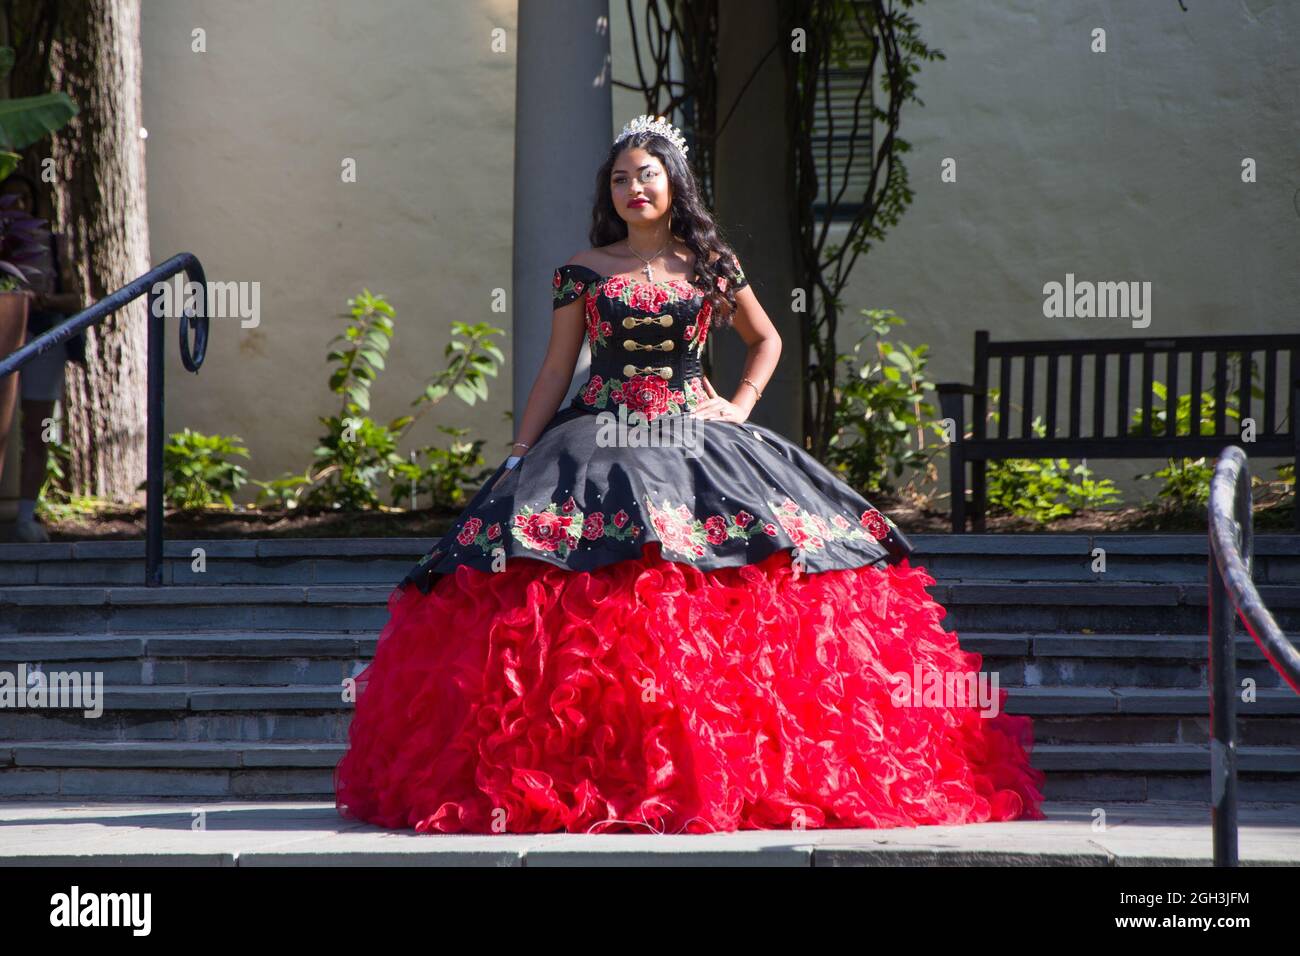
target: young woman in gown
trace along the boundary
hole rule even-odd
[[[642,117],[625,127],[598,173],[591,245],[554,271],[552,339],[517,430],[518,444],[445,535],[393,590],[374,659],[359,676],[348,750],[334,773],[339,814],[390,828],[445,833],[629,832],[690,833],[748,829],[877,828],[1041,818],[1043,773],[1030,765],[1031,719],[1004,713],[1007,690],[971,697],[982,660],[939,625],[946,612],[925,591],[934,580],[908,559],[913,547],[892,521],[787,438],[747,420],[779,360],[780,339],[700,198],[680,133],[660,118]],[[700,357],[708,336],[730,324],[750,348],[743,378],[728,401],[702,375]],[[590,375],[571,402],[561,410],[584,339],[591,350]]]

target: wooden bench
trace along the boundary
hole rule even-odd
[[[1239,444],[1253,457],[1300,458],[1300,429],[1295,418],[1300,405],[1300,335],[1235,335],[1057,340],[991,341],[987,330],[975,332],[974,384],[946,383],[937,385],[943,417],[954,421],[954,440],[949,444],[952,531],[965,532],[969,513],[975,531],[984,531],[986,504],[986,469],[988,460],[1015,458],[1216,458],[1227,444]],[[1158,424],[1153,416],[1165,409],[1176,412],[1179,395],[1200,395],[1207,376],[1215,399],[1212,434],[1202,430],[1199,399],[1192,402],[1192,434],[1176,434],[1177,414]],[[1227,413],[1229,355],[1242,356],[1235,392],[1240,418],[1230,423]],[[997,363],[997,435],[988,435],[989,389]],[[1262,397],[1253,396],[1252,358],[1262,353]],[[1091,381],[1091,419],[1084,433],[1083,392]],[[1130,408],[1142,408],[1142,429],[1131,435]],[[1238,423],[1254,417],[1254,441],[1245,440]],[[1151,383],[1161,381],[1168,388],[1165,402],[1156,403]],[[1042,417],[1046,435],[1037,438],[1032,425],[1036,417]],[[966,463],[971,464],[971,503],[966,502]],[[1300,531],[1300,498],[1298,494],[1294,525]],[[1012,395],[1019,395],[1019,412],[1012,416]],[[1066,422],[1058,421],[1062,403],[1067,407]],[[965,416],[967,395],[971,397],[971,418]],[[1057,396],[1063,386],[1067,390],[1064,404]],[[1286,359],[1286,373],[1279,372],[1280,358]],[[1136,398],[1130,392],[1136,382],[1139,388]]]

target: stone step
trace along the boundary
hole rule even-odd
[[[105,683],[117,685],[208,684],[223,686],[247,686],[333,683],[356,673],[360,666],[373,657],[378,630],[361,634],[222,631],[181,634],[166,631],[93,635],[48,634],[0,635],[0,671],[16,672],[19,663],[40,664],[43,669],[102,673]],[[957,631],[962,649],[982,655],[984,671],[996,671],[1003,686],[1133,686],[1207,688],[1207,639],[1200,635],[1167,635],[992,633]],[[1239,678],[1252,677],[1261,688],[1282,687],[1284,683],[1249,636],[1236,638]]]
[[[0,588],[0,635],[76,634],[87,635],[150,631],[270,630],[377,633],[386,621],[391,586],[341,585],[254,585],[143,587],[73,587],[38,585]],[[1127,634],[1192,634],[1203,630],[1209,608],[1205,584],[987,582],[931,585],[927,591],[949,611],[944,623],[960,632],[1087,632]],[[1300,632],[1300,585],[1264,585],[1258,591],[1285,632]]]
[[[317,635],[235,632],[185,636],[140,634],[92,636],[0,636],[0,670],[16,675],[20,664],[45,670],[101,673],[106,686],[182,684],[243,687],[333,684],[357,673],[374,654],[376,635],[321,634]],[[1001,686],[1177,689],[1208,692],[1207,639],[1184,635],[990,634],[970,631],[958,634],[962,649],[981,655],[983,671],[998,673]],[[1237,637],[1237,680],[1253,679],[1260,689],[1285,689],[1285,683],[1249,637]]]
[[[332,769],[344,750],[341,744],[71,742],[13,741],[0,745],[0,800],[64,797],[86,799],[238,796],[258,798],[313,796],[324,799],[332,797]],[[1209,783],[1209,748],[1205,746],[1140,744],[1136,745],[1042,745],[1034,747],[1033,764],[1046,772],[1045,796],[1049,799],[1167,800],[1207,799]],[[1300,803],[1300,747],[1240,747],[1238,753],[1239,798],[1243,800]]]
[[[581,833],[428,835],[411,829],[391,830],[341,817],[332,800],[200,800],[192,797],[178,800],[15,801],[0,805],[0,866],[305,867],[486,867],[606,866],[649,867],[1018,866],[1022,867],[1211,866],[1213,859],[1212,824],[1206,800],[1130,802],[1045,801],[1045,820],[869,829],[770,829],[711,834],[638,833],[601,835]],[[1296,866],[1300,861],[1300,805],[1241,802],[1238,809],[1240,858],[1242,865]]]
[[[122,711],[170,712],[351,710],[352,703],[343,699],[342,683],[252,687],[193,684],[139,685],[103,685],[103,713]],[[1041,716],[1175,715],[1180,716],[1208,716],[1209,694],[1206,690],[1135,687],[1027,687],[999,682],[999,689],[1008,691],[1008,712]],[[1255,701],[1237,701],[1238,717],[1286,716],[1300,718],[1300,697],[1288,688],[1257,690]],[[0,707],[0,720],[19,713],[79,715],[81,705],[62,707],[49,703],[20,710]]]
[[[104,686],[103,714],[91,719],[79,708],[34,707],[0,710],[0,746],[10,740],[161,742],[249,742],[345,742],[352,709],[338,685],[218,688],[205,685]],[[1007,712],[1033,716],[1036,740],[1048,743],[1205,743],[1208,739],[1208,692],[1133,688],[1036,688],[999,685],[1009,692]],[[1300,740],[1300,698],[1288,689],[1259,691],[1256,703],[1238,703],[1238,734],[1242,744],[1286,744]]]
[[[916,548],[913,564],[923,566],[940,582],[967,581],[1158,582],[1203,584],[1206,578],[1207,540],[1205,533],[1133,534],[1039,534],[910,534]],[[335,584],[394,585],[433,544],[434,538],[347,538],[178,540],[164,541],[163,581],[168,585],[314,585]],[[144,540],[0,544],[0,586],[65,585],[131,586],[144,584]],[[1300,534],[1269,533],[1255,535],[1255,578],[1259,584],[1300,584]]]

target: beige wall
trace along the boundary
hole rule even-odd
[[[451,320],[490,321],[508,330],[510,312],[491,312],[494,290],[511,291],[515,4],[509,0],[379,0],[373,3],[144,0],[143,39],[151,239],[155,262],[183,249],[200,255],[212,280],[260,281],[262,318],[257,330],[216,320],[206,365],[197,377],[184,372],[169,345],[168,427],[240,434],[252,450],[251,474],[264,479],[306,465],[320,428],[315,418],[338,408],[325,383],[326,342],[341,328],[345,299],[365,285],[388,296],[398,310],[398,333],[389,370],[376,390],[375,418],[400,415],[442,358]],[[914,10],[927,42],[945,52],[948,60],[925,65],[919,78],[924,107],[909,105],[903,125],[915,202],[884,244],[862,259],[844,298],[849,310],[889,306],[908,319],[902,338],[932,344],[935,377],[968,379],[972,331],[987,326],[997,338],[1140,334],[1119,320],[1048,320],[1041,315],[1042,284],[1070,273],[1092,280],[1150,280],[1155,294],[1151,333],[1295,330],[1300,288],[1300,222],[1296,208],[1294,62],[1300,6],[1264,0],[1195,5],[1184,14],[1175,2],[1115,5],[1098,1],[1063,5],[1005,0],[979,4],[924,3]],[[421,426],[417,441],[436,441],[433,423],[471,424],[498,457],[510,438],[508,368],[486,407],[470,410],[451,398]],[[633,80],[623,3],[610,3],[614,77]],[[616,88],[610,135],[645,108],[640,96]],[[1106,27],[1109,53],[1088,53],[1090,30]],[[1243,156],[1258,160],[1259,183],[1240,183]],[[340,182],[342,158],[358,159],[359,182]],[[958,183],[938,181],[943,158],[957,159]],[[190,52],[193,28],[207,30],[207,54]],[[492,51],[492,30],[505,29],[507,52]],[[777,289],[763,301],[769,312],[787,306]],[[565,123],[562,103],[554,111],[557,135]],[[556,265],[577,250],[556,248]]]
[[[916,200],[885,243],[861,261],[848,301],[870,307],[891,307],[910,320],[906,335],[937,345],[935,368],[943,376],[967,374],[973,328],[989,328],[994,338],[1300,331],[1300,212],[1292,199],[1300,185],[1295,159],[1300,5],[1282,2],[1200,3],[1183,13],[1176,2],[1114,4],[1097,0],[1060,4],[1005,1],[965,5],[923,3],[916,12],[926,42],[943,50],[948,59],[924,65],[918,79],[925,107],[907,106],[903,134],[914,146],[906,159]],[[1120,320],[1043,318],[1042,285],[1071,272],[1080,280],[1150,280],[1155,298],[1151,324],[1145,333]],[[958,160],[958,183],[939,182],[940,163],[948,156]],[[1090,30],[1106,28],[1109,53],[1089,53]],[[1241,183],[1242,158],[1258,161],[1258,183]]]
[[[844,298],[850,309],[890,307],[909,321],[898,335],[910,343],[931,343],[936,378],[970,382],[973,330],[986,327],[994,339],[1300,332],[1300,174],[1295,161],[1300,4],[1266,1],[1190,4],[1184,14],[1176,2],[1112,3],[1095,0],[1064,4],[1002,1],[976,4],[925,3],[914,9],[925,41],[948,58],[924,65],[918,79],[923,106],[906,106],[902,135],[914,145],[906,160],[916,200],[883,244],[861,260]],[[1141,331],[1122,319],[1044,318],[1043,283],[1064,280],[1067,272],[1092,281],[1151,281],[1153,304],[1150,327]],[[940,183],[940,165],[947,156],[957,159],[958,183]],[[1089,53],[1090,32],[1105,27],[1109,53]],[[1258,183],[1241,183],[1241,162],[1247,156],[1258,162]],[[1110,462],[1100,466],[1119,475],[1146,468]],[[840,347],[849,348],[856,336],[845,333]]]
[[[388,370],[374,390],[373,418],[384,421],[405,413],[431,372],[442,367],[451,321],[489,321],[509,331],[509,312],[492,312],[494,289],[510,293],[515,3],[510,0],[381,0],[377,2],[250,2],[246,0],[145,0],[143,100],[147,128],[150,228],[155,262],[184,249],[199,255],[211,279],[261,282],[261,325],[247,330],[234,321],[214,321],[207,361],[197,377],[188,374],[168,347],[167,428],[241,434],[251,451],[250,475],[263,479],[306,467],[321,429],[316,416],[336,413],[340,400],[327,390],[326,342],[342,328],[346,300],[365,286],[388,297],[397,310],[397,331]],[[487,405],[470,409],[452,397],[418,426],[417,442],[441,440],[433,423],[470,424],[495,442],[508,442],[509,374],[503,369]],[[191,53],[191,30],[206,29],[207,53]],[[341,182],[341,161],[356,158],[357,183]],[[507,51],[492,51],[495,28],[505,29]],[[530,292],[549,299],[549,287]]]

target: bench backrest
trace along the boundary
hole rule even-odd
[[[1194,455],[1217,454],[1226,442],[1243,442],[1239,423],[1254,419],[1253,454],[1293,455],[1300,435],[1294,420],[1300,392],[1300,335],[1234,335],[991,342],[987,330],[975,335],[973,441],[990,444],[1041,441],[1032,429],[1035,417],[1043,418],[1046,442],[1070,440],[1096,456],[1159,457],[1178,451]],[[1212,422],[1201,423],[1201,399],[1190,401],[1190,431],[1177,429],[1179,396],[1199,396],[1209,390],[1214,398]],[[996,435],[987,435],[988,392],[996,364],[998,394]],[[1130,436],[1131,408],[1142,410],[1140,433]],[[1013,430],[1012,393],[1019,394],[1019,434]],[[1084,385],[1092,381],[1091,412],[1085,424]],[[1165,400],[1158,403],[1152,386],[1158,380],[1167,388]],[[1066,414],[1061,422],[1059,391],[1066,388]],[[1229,363],[1237,364],[1235,385],[1229,390]],[[1227,414],[1230,400],[1240,413],[1238,418]],[[1155,419],[1164,410],[1165,422]]]

